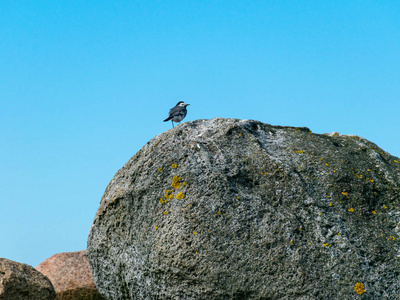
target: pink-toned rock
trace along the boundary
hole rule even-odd
[[[26,264],[20,263],[3,258],[0,258],[0,300],[54,300],[56,296],[54,289],[49,279],[31,266]]]
[[[81,250],[83,251],[59,253],[52,256],[41,263],[35,268],[49,278],[53,285],[57,294],[57,299],[61,299],[65,300],[70,299],[94,300],[103,299],[96,288],[93,280],[91,271],[86,254],[86,250]]]

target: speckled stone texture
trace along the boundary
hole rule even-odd
[[[59,253],[50,257],[38,265],[36,269],[49,278],[53,285],[56,292],[56,300],[101,300],[103,299],[97,290],[92,277],[91,271],[86,254],[86,250],[80,251]]]
[[[400,159],[391,155],[363,138],[334,133],[329,135],[313,134],[306,128],[273,126],[255,121],[217,118],[184,123],[153,138],[118,171],[106,189],[89,233],[87,252],[95,283],[102,294],[109,299],[384,299],[400,299],[399,243],[400,239]]]
[[[56,297],[55,291],[49,279],[31,266],[29,265],[9,260],[4,258],[0,258],[0,300],[54,300]]]

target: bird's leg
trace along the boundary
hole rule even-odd
[[[172,120],[171,121],[174,129],[174,125]]]

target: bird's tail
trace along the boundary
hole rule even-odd
[[[172,119],[172,117],[169,117],[162,122],[164,122],[168,121]]]

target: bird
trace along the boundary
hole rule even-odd
[[[191,104],[186,104],[185,102],[181,101],[179,101],[176,106],[170,109],[168,118],[167,118],[162,122],[165,122],[171,120],[173,126],[174,128],[174,123],[172,122],[178,122],[180,123],[185,117],[187,113],[187,111],[186,107]]]

